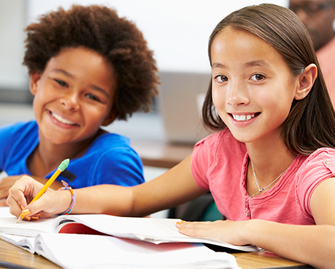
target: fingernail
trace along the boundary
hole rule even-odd
[[[22,211],[21,215],[24,217],[30,215],[30,213],[29,209],[26,209]]]

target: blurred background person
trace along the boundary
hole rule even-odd
[[[289,8],[294,11],[304,24],[309,32],[319,61],[333,106],[335,106],[335,33],[334,29],[335,9],[335,0],[289,0]]]

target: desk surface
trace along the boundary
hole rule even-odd
[[[52,269],[61,268],[56,265],[40,256],[31,254],[31,253],[2,240],[0,240],[0,268],[18,268],[16,269],[25,268],[35,268]],[[300,263],[284,259],[273,254],[266,252],[260,252],[256,253],[237,253],[233,254],[236,258],[238,265],[242,268],[293,268],[306,269],[311,267],[305,265]]]
[[[153,140],[135,139],[131,139],[131,145],[134,149],[139,155],[142,160],[144,166],[149,166],[167,168],[171,168],[183,160],[192,153],[193,149],[193,145],[189,144],[173,144],[166,142],[162,140]]]

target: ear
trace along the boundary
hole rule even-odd
[[[39,79],[40,81],[41,75],[41,74],[37,72],[34,72],[30,74],[30,91],[34,97],[37,91],[37,86]]]
[[[305,68],[303,73],[300,76],[299,74],[299,79],[295,95],[295,99],[298,100],[304,99],[309,93],[312,88],[317,77],[317,68],[315,64],[310,64]]]
[[[116,113],[112,110],[114,109],[112,109],[108,116],[107,116],[101,124],[103,126],[107,126],[113,122],[116,118]]]

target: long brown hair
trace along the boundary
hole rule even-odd
[[[282,133],[285,143],[289,150],[295,154],[300,154],[307,155],[321,147],[335,147],[335,114],[313,46],[308,32],[298,17],[290,10],[286,8],[272,4],[262,4],[257,6],[252,6],[246,7],[232,13],[223,19],[215,28],[210,36],[208,48],[209,57],[211,65],[211,49],[213,41],[218,33],[228,26],[246,31],[255,35],[269,44],[278,51],[281,55],[293,74],[297,75],[301,74],[308,65],[312,63],[316,64],[318,71],[318,76],[309,94],[303,100],[294,100],[287,118],[283,124]],[[216,112],[212,99],[212,83],[211,81],[207,92],[202,111],[204,124],[214,131],[223,130],[226,126],[219,116]]]

